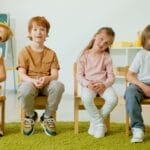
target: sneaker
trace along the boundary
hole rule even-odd
[[[37,113],[35,112],[34,111],[34,116],[32,117],[26,116],[23,121],[23,134],[28,136],[33,134],[34,130],[34,124],[38,117]]]
[[[44,115],[45,114],[43,114],[40,119],[41,125],[43,127],[43,131],[44,131],[46,135],[51,136],[55,136],[56,135],[56,131],[55,122],[54,118],[51,116],[49,118],[45,118]]]
[[[107,132],[107,129],[105,125],[103,124],[95,126],[94,133],[94,137],[96,138],[100,138],[104,137],[106,132]]]
[[[144,138],[144,131],[140,128],[132,128],[133,138],[132,136],[131,143],[134,143],[143,142]]]
[[[93,136],[94,134],[94,125],[91,121],[90,124],[88,131],[88,134]]]

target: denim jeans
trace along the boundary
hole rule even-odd
[[[144,97],[144,92],[137,86],[133,84],[129,84],[129,85],[126,90],[124,98],[125,98],[126,103],[126,107],[127,113],[128,113],[131,120],[131,128],[140,128],[144,130],[144,126],[142,114],[141,101],[144,99],[145,95]]]

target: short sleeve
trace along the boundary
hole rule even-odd
[[[27,57],[28,59],[26,51],[24,48],[23,50],[21,50],[18,56],[18,60],[16,69],[18,70],[20,68],[24,68],[26,71],[28,67],[28,61]]]
[[[60,68],[58,60],[56,53],[54,53],[53,61],[51,65],[51,68],[56,69],[58,69],[59,71]]]
[[[132,62],[130,67],[129,70],[135,73],[138,73],[140,68],[140,53],[137,53],[133,60],[133,62]]]

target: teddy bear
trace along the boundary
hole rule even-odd
[[[8,40],[9,40],[10,37],[14,35],[13,34],[10,28],[6,23],[1,23],[0,21],[0,44],[6,42]],[[4,81],[5,79],[6,81],[6,73],[4,61],[2,54],[0,54],[0,82]],[[0,137],[3,136],[3,129],[2,131],[0,127]]]
[[[0,43],[6,42],[13,34],[9,26],[5,23],[0,22]]]

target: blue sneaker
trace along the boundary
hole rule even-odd
[[[36,112],[34,112],[34,116],[32,117],[26,116],[23,121],[23,134],[28,136],[33,134],[34,130],[34,126],[36,119],[37,121],[38,116]]]
[[[43,114],[40,119],[41,125],[43,129],[43,131],[44,131],[46,135],[51,136],[55,136],[56,135],[56,131],[55,122],[54,118],[51,116],[49,118],[45,118],[44,115],[45,114]]]

